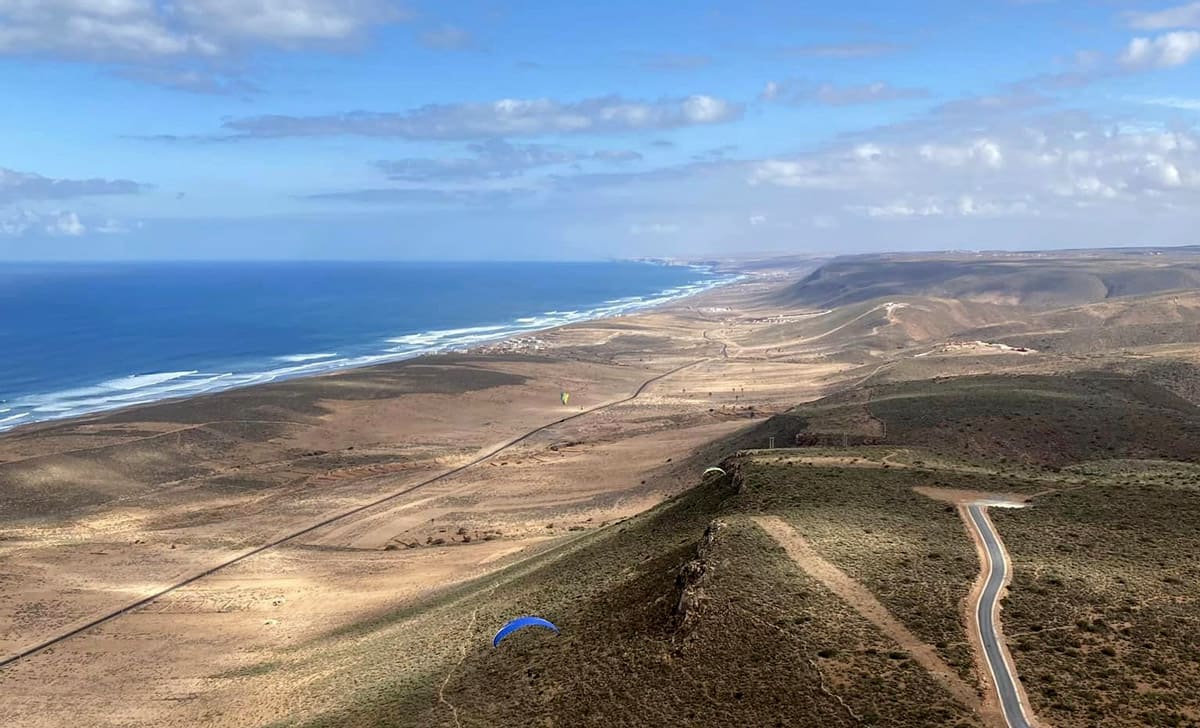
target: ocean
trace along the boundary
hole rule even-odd
[[[0,429],[115,408],[451,350],[571,322],[616,315],[690,295],[729,280],[704,268],[627,262],[579,263],[261,263],[0,264]]]

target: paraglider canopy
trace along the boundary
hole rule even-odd
[[[542,618],[533,616],[524,616],[512,620],[501,628],[497,633],[493,639],[493,647],[497,646],[506,637],[510,634],[521,629],[534,626],[552,630],[555,634],[559,634],[559,629],[552,623]]]
[[[718,474],[721,476],[725,476],[727,473],[722,468],[713,466],[706,469],[703,473],[702,477],[706,478],[714,474]]]

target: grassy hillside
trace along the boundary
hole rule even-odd
[[[942,453],[976,460],[1058,466],[1095,459],[1126,458],[1167,458],[1192,461],[1200,458],[1200,408],[1165,388],[1144,379],[1096,372],[1071,375],[989,375],[886,383],[835,396],[796,408],[792,414],[803,419],[806,432],[848,432],[882,439],[887,444],[918,446]]]
[[[1200,663],[1196,649],[1200,639],[1200,570],[1193,559],[1200,547],[1200,467],[1161,461],[1113,461],[1074,468],[1086,485],[1040,496],[1029,510],[994,512],[993,517],[1017,566],[1004,615],[1006,631],[1011,634],[1014,659],[1038,713],[1048,724],[1058,726],[1200,726]]]
[[[918,635],[973,681],[958,605],[975,570],[972,547],[952,510],[911,490],[930,476],[918,470],[820,468],[747,456],[737,460],[737,476],[703,484],[648,513],[564,545],[536,560],[374,619],[284,655],[268,667],[313,675],[317,693],[343,692],[346,700],[309,726],[444,725],[942,725],[981,726],[973,711],[958,702],[896,642],[790,560],[751,519],[758,515],[781,515],[801,528],[823,555],[865,583]],[[509,617],[525,613],[545,615],[563,628],[560,637],[537,631],[518,633],[494,650],[489,635]],[[962,487],[996,486],[975,474],[945,473],[945,479]],[[795,426],[796,419],[784,416],[763,425],[780,434]],[[763,438],[765,429],[742,437],[744,444]],[[890,554],[883,561],[872,557],[885,543]]]

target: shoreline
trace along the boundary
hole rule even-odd
[[[7,409],[0,408],[0,439],[43,431],[47,428],[67,424],[83,424],[95,418],[166,403],[178,403],[206,396],[289,381],[326,376],[445,354],[477,354],[521,337],[531,337],[572,326],[661,309],[746,280],[754,273],[709,265],[672,263],[676,266],[702,271],[709,278],[643,295],[605,301],[584,311],[551,311],[501,324],[475,326],[456,329],[432,329],[385,339],[382,344],[414,344],[416,348],[388,353],[366,354],[337,359],[338,354],[295,354],[273,357],[278,363],[294,365],[261,372],[206,374],[208,385],[172,394],[171,382],[201,373],[197,370],[185,372],[153,372],[127,375],[115,381],[127,381],[142,377],[154,377],[167,387],[159,391],[160,397],[148,392],[145,398],[122,402],[119,395],[107,399],[112,405],[101,404],[86,410],[72,409],[59,416],[24,419],[25,412],[10,416],[12,402]],[[71,390],[57,392],[28,394],[19,398],[51,397]],[[82,389],[92,389],[104,386],[108,382],[101,382]],[[549,314],[559,314],[558,319],[547,320]]]

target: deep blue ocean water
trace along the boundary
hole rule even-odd
[[[453,349],[568,322],[617,314],[695,293],[720,282],[720,278],[701,268],[631,263],[308,263],[0,264],[0,429],[112,408]]]

